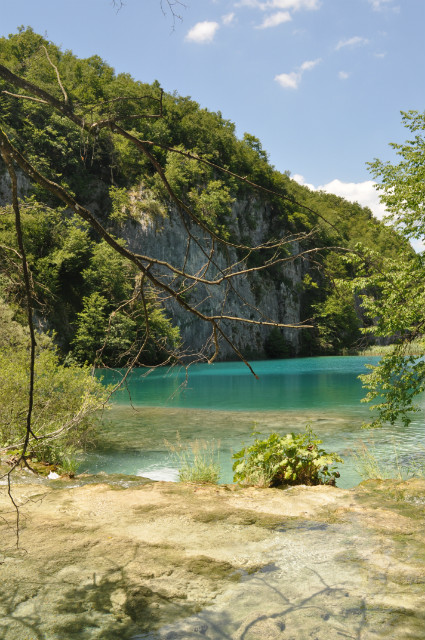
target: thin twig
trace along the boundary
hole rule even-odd
[[[58,83],[60,87],[64,97],[64,100],[65,104],[68,104],[68,96],[61,81],[60,75],[57,67],[52,61],[45,45],[41,45],[44,50],[48,61],[55,71]]]
[[[2,93],[16,98],[28,100],[44,104],[49,105],[49,102],[43,99],[30,96],[23,95],[21,94],[17,94],[10,92],[6,90],[2,90]]]

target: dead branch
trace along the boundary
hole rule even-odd
[[[2,93],[10,96],[13,97],[21,99],[28,100],[48,105],[49,104],[47,101],[40,98],[35,98],[35,97],[18,94],[13,93],[3,89]]]
[[[271,265],[294,260],[295,256],[280,258],[274,257],[269,259],[264,265],[250,269],[243,268],[236,272],[234,264],[223,271],[212,258],[213,251],[208,258],[203,246],[191,232],[184,219],[183,212],[214,241],[226,246],[247,251],[246,260],[253,251],[276,248],[282,249],[284,244],[305,239],[309,234],[303,234],[287,239],[287,241],[267,242],[257,247],[248,247],[229,242],[219,237],[203,223],[185,203],[177,197],[170,185],[160,164],[147,148],[147,146],[156,146],[208,165],[270,195],[276,196],[302,207],[327,222],[322,216],[305,205],[301,205],[292,198],[259,185],[197,155],[162,145],[157,145],[151,141],[142,141],[118,125],[117,118],[96,122],[90,125],[84,120],[73,114],[73,121],[79,120],[80,128],[89,132],[98,131],[100,127],[109,126],[111,131],[129,140],[145,155],[161,179],[171,200],[175,204],[190,239],[194,241],[207,258],[207,265],[212,264],[222,276],[214,281],[206,278],[202,278],[197,274],[193,275],[179,269],[167,262],[158,260],[152,261],[158,266],[162,263],[162,267],[172,273],[185,279],[192,280],[193,284],[203,284],[207,286],[214,284],[219,285],[225,281],[240,298],[240,295],[230,282],[231,278],[267,268]],[[154,284],[158,285],[187,310],[196,315],[201,319],[214,323],[217,317],[209,317],[202,313],[194,306],[187,305],[182,299],[182,291],[177,292],[163,282],[163,278],[153,279],[153,275],[149,272],[148,276]],[[250,320],[252,324],[265,324],[271,326],[290,326],[294,328],[303,325],[291,325],[277,324],[272,321],[266,321]],[[139,260],[151,263],[152,257],[134,254]],[[58,104],[51,95],[50,105],[58,110]],[[245,321],[240,318],[229,316],[224,317],[235,321]],[[213,336],[217,335],[213,323]],[[45,91],[43,95],[47,98],[49,94]],[[162,111],[162,92],[161,94],[161,113]],[[301,251],[297,257],[303,256]],[[234,349],[239,358],[239,352]],[[30,88],[29,82],[25,87]]]
[[[59,72],[57,67],[52,61],[45,45],[42,45],[43,50],[44,49],[46,57],[48,61],[53,68],[56,74],[57,80],[64,97],[64,103],[68,105],[68,96],[65,90],[61,80]]]
[[[339,229],[316,211],[305,205],[297,202],[294,198],[262,186],[249,180],[245,175],[245,177],[241,176],[202,157],[202,156],[164,145],[157,142],[143,140],[142,144],[154,146],[199,162],[217,170],[234,178],[241,182],[246,183],[254,189],[260,191],[287,201],[302,208],[323,220],[328,225],[332,227],[337,233],[339,237],[340,235]]]
[[[186,5],[179,0],[160,0],[160,7],[163,14],[165,17],[167,14],[167,10],[163,8],[166,3],[168,10],[172,17],[172,32],[174,31],[176,20],[182,21],[182,16],[176,11],[175,7],[181,7],[186,9]]]
[[[81,118],[75,115],[69,104],[62,102],[39,87],[18,76],[12,72],[3,65],[0,64],[0,77],[13,85],[17,86],[22,89],[27,90],[31,93],[34,93],[37,97],[46,102],[58,110],[63,115],[70,118],[73,122],[79,126],[81,126]]]
[[[6,251],[10,251],[14,253],[19,259],[21,261],[23,260],[22,256],[17,250],[12,247],[6,245],[0,244],[0,249],[2,249]]]

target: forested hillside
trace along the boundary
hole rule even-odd
[[[51,192],[18,171],[24,243],[33,280],[36,319],[41,329],[54,332],[62,354],[74,361],[123,366],[132,358],[136,363],[159,364],[179,347],[194,354],[208,341],[208,332],[197,315],[184,315],[186,303],[206,314],[229,303],[232,317],[247,316],[249,322],[229,330],[236,347],[243,355],[276,357],[338,353],[353,346],[360,337],[361,310],[350,289],[339,282],[356,276],[354,267],[347,264],[345,251],[360,242],[387,256],[395,255],[406,241],[372,217],[371,211],[332,195],[310,191],[271,166],[258,138],[248,133],[238,140],[233,123],[203,108],[189,98],[163,93],[159,83],[145,84],[115,71],[97,56],[82,60],[27,29],[0,41],[0,64],[18,76],[63,102],[63,114],[37,95],[30,96],[4,74],[0,76],[0,119],[8,138],[37,171],[62,187],[91,212],[113,238],[139,256],[143,253],[167,264],[174,257],[182,267],[162,279],[177,292],[177,299],[157,292],[133,266]],[[23,322],[24,287],[18,258],[9,179],[4,164],[0,164],[0,298],[14,310],[16,320]],[[201,281],[196,289],[185,277],[187,264],[201,280],[223,272],[225,258],[246,272],[232,281],[237,284],[210,290]],[[272,327],[260,318],[294,326],[305,321],[314,328]],[[145,141],[153,160],[140,153],[131,140]],[[182,217],[175,202],[193,213],[191,221]],[[220,357],[236,355],[224,340]],[[279,239],[287,237],[289,241],[276,247]],[[262,246],[261,252],[245,249]],[[127,135],[113,136],[119,129]]]

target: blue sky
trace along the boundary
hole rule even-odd
[[[16,32],[18,25],[29,25],[56,43],[82,57],[98,54],[119,72],[128,72],[136,79],[148,82],[158,79],[165,90],[188,95],[210,110],[220,110],[225,118],[235,122],[239,137],[246,131],[259,137],[273,164],[280,171],[288,170],[300,181],[332,191],[371,206],[377,214],[381,213],[366,164],[375,157],[393,159],[388,142],[405,140],[407,133],[400,124],[400,110],[425,110],[425,0],[192,0],[174,8],[182,19],[173,20],[166,0],[162,12],[160,0],[127,0],[117,13],[110,0],[0,0],[0,35]]]

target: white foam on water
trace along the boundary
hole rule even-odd
[[[178,482],[178,470],[174,468],[166,467],[160,467],[158,468],[150,468],[146,470],[138,470],[136,475],[154,480],[161,481]]]

